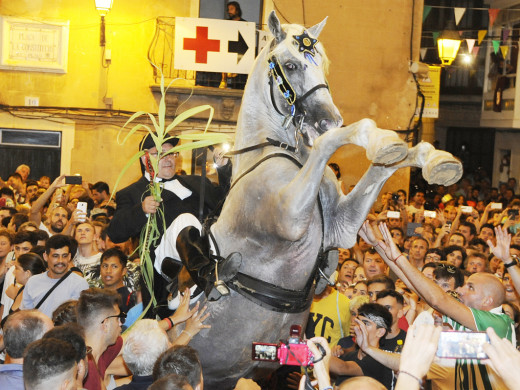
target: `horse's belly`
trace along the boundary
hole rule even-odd
[[[232,290],[231,296],[223,297],[218,301],[208,303],[208,310],[211,314],[207,322],[213,326],[207,331],[203,331],[190,343],[199,353],[203,369],[205,389],[216,389],[220,390],[233,389],[236,381],[242,377],[250,377],[258,364],[251,359],[252,347],[252,342],[276,343],[281,339],[288,339],[291,325],[297,324],[305,328],[308,312],[289,314],[275,312],[262,307],[244,298]],[[278,364],[268,364],[268,368],[276,369]]]

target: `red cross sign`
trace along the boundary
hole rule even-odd
[[[175,26],[175,40],[174,65],[175,69],[232,73],[249,73],[254,60],[256,35],[255,24],[250,22],[243,22],[212,19],[176,17]]]
[[[207,64],[208,51],[215,52],[220,52],[220,40],[208,39],[208,27],[198,26],[196,28],[196,38],[184,38],[184,43],[183,50],[195,50],[196,53],[195,58],[195,63],[200,63]]]

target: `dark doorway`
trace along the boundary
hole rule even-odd
[[[20,164],[28,164],[31,170],[29,177],[31,179],[37,180],[42,176],[49,176],[53,180],[60,175],[61,156],[61,152],[60,148],[48,148],[20,146],[12,146],[0,145],[0,177],[6,181],[8,176],[15,171]]]
[[[485,170],[490,179],[493,171],[495,129],[488,128],[456,128],[452,127],[447,129],[446,150],[462,160],[464,171],[464,176],[472,175],[479,168]]]

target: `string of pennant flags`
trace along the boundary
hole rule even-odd
[[[495,55],[500,51],[504,59],[506,59],[510,45],[501,45],[500,42],[506,42],[509,38],[511,33],[511,29],[503,27],[501,37],[488,37],[487,41],[491,41]],[[477,56],[482,43],[488,34],[488,30],[477,30],[477,38],[462,38],[463,31],[459,31],[462,40],[466,41],[469,53]],[[423,24],[433,8],[443,8],[447,9],[452,8],[454,12],[455,19],[455,23],[457,26],[468,8],[460,7],[432,6],[425,5],[423,9]],[[470,8],[468,9],[487,11],[489,16],[489,29],[492,28],[499,12],[503,11],[520,12],[520,9],[509,9],[505,10],[501,9],[477,8]],[[440,34],[440,31],[433,31],[432,34],[433,41],[435,47],[437,44],[437,40]],[[423,47],[420,51],[421,61],[426,55],[428,48]]]

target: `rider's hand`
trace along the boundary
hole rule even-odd
[[[154,214],[157,210],[160,205],[160,203],[155,200],[153,196],[148,196],[146,197],[145,197],[142,203],[142,209],[145,214]]]

